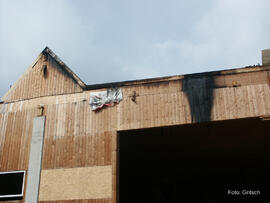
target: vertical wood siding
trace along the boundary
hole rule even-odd
[[[117,154],[116,141],[116,131],[123,130],[156,127],[210,121],[233,119],[249,117],[257,117],[263,115],[270,115],[270,99],[269,72],[265,71],[250,73],[210,77],[192,78],[185,78],[181,80],[158,82],[160,83],[142,84],[122,87],[124,99],[117,106],[104,108],[97,112],[93,112],[88,104],[90,92],[95,90],[71,94],[67,93],[81,91],[76,84],[59,73],[58,69],[53,69],[48,73],[55,78],[40,83],[38,68],[34,68],[37,72],[29,77],[29,81],[35,86],[33,91],[27,82],[23,83],[11,96],[12,100],[20,98],[26,94],[25,98],[40,97],[38,98],[15,102],[8,104],[0,104],[0,171],[17,170],[27,170],[33,117],[38,113],[38,105],[43,104],[46,118],[42,168],[47,169],[113,165],[113,177],[116,181],[116,167],[115,162]],[[112,202],[111,198],[105,200],[74,200],[69,202]],[[116,200],[116,186],[114,180],[112,200]],[[131,96],[135,90],[137,94],[136,103],[131,100]],[[41,97],[47,95],[55,95],[61,93],[65,95]],[[37,91],[46,86],[45,90],[41,92]],[[69,201],[56,201],[60,203]],[[51,63],[49,58],[48,63]]]
[[[32,128],[33,119],[37,112],[35,109],[31,109],[31,110],[19,112],[13,112],[2,114],[0,114],[0,127],[1,125],[0,134],[0,171],[24,170],[27,170],[28,166],[28,159],[30,147]]]
[[[75,103],[70,103],[46,106],[46,124],[43,163],[43,169],[56,168],[90,166],[96,166],[111,165],[112,135],[114,131],[109,131],[109,124],[112,124],[113,122],[108,115],[108,113],[104,111],[104,115],[98,114],[101,116],[94,116],[95,113],[91,111],[87,102],[73,102]],[[105,118],[109,119],[108,123]],[[112,107],[109,111],[113,111]]]
[[[7,102],[16,101],[47,96],[51,95],[66,94],[74,93],[78,92],[82,92],[82,88],[72,79],[65,73],[61,67],[53,58],[48,55],[46,60],[44,56],[39,60],[37,62],[34,66],[29,68],[25,74],[17,81],[7,94],[1,99]],[[43,65],[47,65],[47,72],[45,77],[42,70]]]
[[[7,171],[28,170],[28,164],[32,131],[33,118],[37,115],[37,109],[28,109],[30,110],[20,112],[20,111],[15,112],[11,112],[0,114],[0,171]],[[8,202],[14,203],[12,202],[22,203],[25,201],[24,200],[10,201]],[[27,174],[26,172],[25,183],[24,188],[26,188],[27,182]]]
[[[36,110],[39,102],[43,104],[45,109],[44,114],[46,116],[45,139],[43,157],[43,169],[69,167],[95,166],[110,165],[112,162],[112,135],[119,130],[123,130],[145,128],[192,123],[205,121],[201,114],[197,115],[197,121],[192,121],[191,109],[201,109],[204,114],[204,104],[190,101],[197,96],[193,93],[191,88],[189,98],[186,93],[181,90],[181,80],[170,84],[167,83],[154,86],[139,86],[123,87],[123,91],[124,99],[117,106],[105,108],[98,112],[93,112],[88,104],[89,92],[71,96],[65,95],[50,98],[49,104],[46,104],[46,98],[29,102],[18,102],[1,108],[11,112],[1,114],[0,120],[1,124],[0,150],[1,154],[1,170],[7,170],[16,169],[18,164],[26,168],[25,161],[21,158],[19,162],[8,161],[9,157],[14,157],[23,156],[28,153],[28,148],[21,148],[20,146],[29,145],[28,139],[30,135],[33,115],[33,106]],[[213,103],[211,109],[210,120],[222,120],[261,116],[270,114],[270,89],[268,84],[259,84],[236,87],[213,88]],[[134,103],[129,96],[135,90],[139,95]],[[207,98],[207,92],[202,92],[200,97]],[[22,107],[24,111],[19,111]]]

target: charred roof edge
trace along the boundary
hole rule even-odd
[[[68,75],[70,77],[76,82],[79,84],[82,89],[85,89],[86,85],[70,68],[52,51],[49,47],[45,47],[45,48],[42,52],[43,55],[45,55],[49,54],[60,66]]]
[[[92,90],[105,88],[109,88],[125,86],[137,85],[142,84],[151,83],[162,82],[185,79],[190,78],[210,77],[214,76],[223,75],[231,75],[241,73],[264,71],[270,70],[270,65],[266,66],[257,65],[255,66],[249,66],[241,68],[230,69],[217,71],[213,71],[197,73],[187,74],[181,75],[177,75],[161,77],[149,78],[145,79],[131,80],[117,82],[105,83],[96,84],[90,85],[86,85],[85,91],[86,90]]]

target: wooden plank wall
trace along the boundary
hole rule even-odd
[[[27,166],[32,120],[37,111],[38,104],[44,105],[44,113],[46,117],[45,138],[42,169],[48,169],[113,165],[113,199],[116,200],[116,167],[115,162],[117,154],[116,139],[116,131],[121,130],[136,129],[183,124],[206,121],[203,115],[209,111],[209,120],[223,120],[250,117],[257,117],[263,115],[270,115],[270,82],[268,70],[259,72],[218,76],[212,78],[206,77],[197,78],[189,77],[182,80],[166,81],[158,83],[144,84],[123,87],[123,93],[124,99],[117,106],[105,108],[98,112],[93,112],[89,105],[89,94],[95,90],[78,93],[44,97],[7,104],[0,104],[0,122],[1,126],[0,133],[0,170],[26,170]],[[112,200],[78,200],[78,202],[108,202]],[[137,94],[136,103],[131,100],[131,96],[135,90]],[[201,111],[196,115],[191,109]]]
[[[17,121],[22,113],[17,111],[21,109],[28,109],[30,112],[33,107],[37,108],[39,103],[44,104],[46,119],[45,139],[43,163],[43,169],[69,167],[94,166],[110,165],[112,160],[112,136],[118,130],[136,129],[163,126],[192,123],[191,109],[189,99],[185,92],[181,89],[181,81],[174,81],[161,84],[132,86],[123,88],[124,100],[114,107],[105,108],[99,112],[92,112],[88,103],[89,91],[81,94],[68,95],[32,100],[10,104],[1,111],[12,111],[7,118],[6,114],[1,114],[2,124],[3,128],[12,128],[12,122],[15,115]],[[213,104],[211,114],[211,120],[221,120],[260,116],[270,114],[270,92],[268,84],[251,85],[234,87],[218,88],[213,88]],[[130,96],[134,90],[140,95],[136,98],[136,103],[132,102]],[[14,130],[8,132],[6,137],[10,137]],[[197,104],[191,102],[192,106]],[[45,104],[47,100],[50,104]],[[13,164],[9,163],[6,167]]]
[[[49,55],[46,57],[42,55],[40,61],[39,59],[34,66],[29,68],[26,72],[14,85],[7,94],[1,99],[6,102],[16,101],[47,96],[51,95],[64,94],[68,94],[78,92],[82,92],[82,88],[75,82],[69,77],[67,75],[63,70],[59,64]],[[46,76],[43,75],[42,69],[43,65],[47,65]]]
[[[1,125],[0,134],[0,171],[26,170],[27,170],[28,166],[28,158],[30,146],[32,130],[33,119],[37,112],[36,108],[31,110],[19,112],[13,112],[2,114],[0,114],[0,127]]]
[[[113,125],[113,121],[109,115],[112,114],[116,114],[116,108],[111,108],[101,114],[97,114],[94,116],[89,106],[88,102],[76,102],[70,103],[45,106],[46,121],[45,140],[44,144],[43,169],[61,168],[68,167],[97,166],[111,165],[112,149],[112,139],[113,129],[109,127]]]
[[[28,164],[31,140],[33,120],[37,113],[37,109],[29,109],[26,111],[21,111],[2,113],[0,115],[0,127],[1,125],[0,132],[0,171],[7,171],[28,170]],[[26,172],[25,183],[25,189],[27,184],[26,179],[27,181],[27,174]],[[19,201],[13,201],[18,203],[24,202],[24,200]],[[13,202],[12,200],[8,202]]]

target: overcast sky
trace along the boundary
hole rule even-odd
[[[0,98],[9,88],[24,72],[46,46],[50,48],[87,84],[92,84],[135,79],[192,73],[235,68],[261,63],[261,49],[270,48],[270,0],[264,0],[140,0],[46,0],[0,0]]]

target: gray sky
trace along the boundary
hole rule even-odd
[[[0,0],[0,97],[4,95],[11,85],[18,79],[44,48],[48,46],[87,84],[92,84],[135,79],[192,73],[234,68],[261,63],[261,49],[270,48],[270,0],[264,0],[162,0],[75,0]]]

